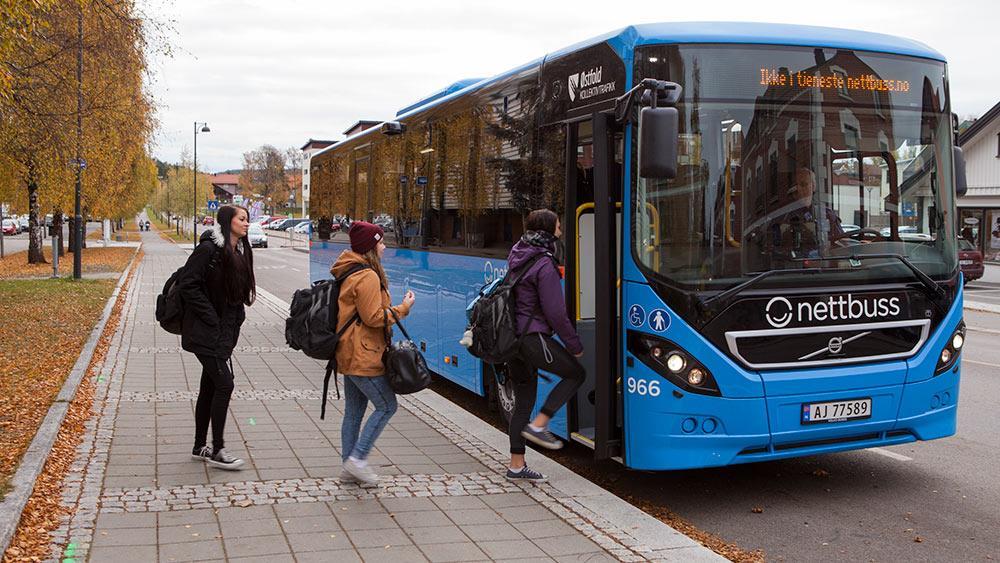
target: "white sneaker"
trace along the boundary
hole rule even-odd
[[[349,474],[361,484],[370,485],[377,485],[379,481],[378,477],[369,464],[362,466],[349,458],[343,465],[343,471]]]
[[[206,460],[206,464],[225,470],[237,470],[241,469],[245,462],[241,459],[230,456],[224,449],[220,449],[219,451],[214,453],[211,458]]]

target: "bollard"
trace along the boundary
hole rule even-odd
[[[52,278],[54,279],[59,277],[58,272],[59,251],[58,244],[58,237],[54,236],[51,237],[52,243],[52,257],[53,271]]]

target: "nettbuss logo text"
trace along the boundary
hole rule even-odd
[[[801,302],[793,306],[789,300],[783,297],[773,297],[765,307],[765,317],[768,323],[775,328],[782,328],[794,321],[801,323],[844,320],[872,320],[897,316],[901,313],[900,297],[854,298],[852,294],[844,296],[832,296],[827,299],[813,302]]]
[[[569,96],[571,101],[575,101],[578,97],[582,100],[615,91],[616,82],[612,81],[602,85],[602,79],[603,67],[600,66],[589,70],[569,75],[567,83]]]

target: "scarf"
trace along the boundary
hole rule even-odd
[[[525,231],[521,238],[521,241],[527,244],[545,249],[551,252],[555,252],[557,239],[554,234],[544,231]]]

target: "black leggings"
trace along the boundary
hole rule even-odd
[[[525,454],[525,441],[520,432],[528,422],[536,400],[537,391],[538,369],[557,375],[560,379],[559,383],[552,389],[540,410],[541,413],[551,417],[573,396],[586,379],[586,372],[580,362],[559,343],[552,338],[538,333],[533,333],[524,336],[521,340],[519,357],[508,363],[508,374],[514,385],[515,404],[509,427],[510,450],[511,454]]]
[[[196,403],[195,412],[196,431],[195,436],[195,448],[200,448],[206,445],[208,428],[211,421],[213,440],[213,450],[218,451],[224,447],[224,431],[231,395],[234,389],[234,376],[226,360],[212,356],[197,354],[197,358],[203,367],[198,398]]]

